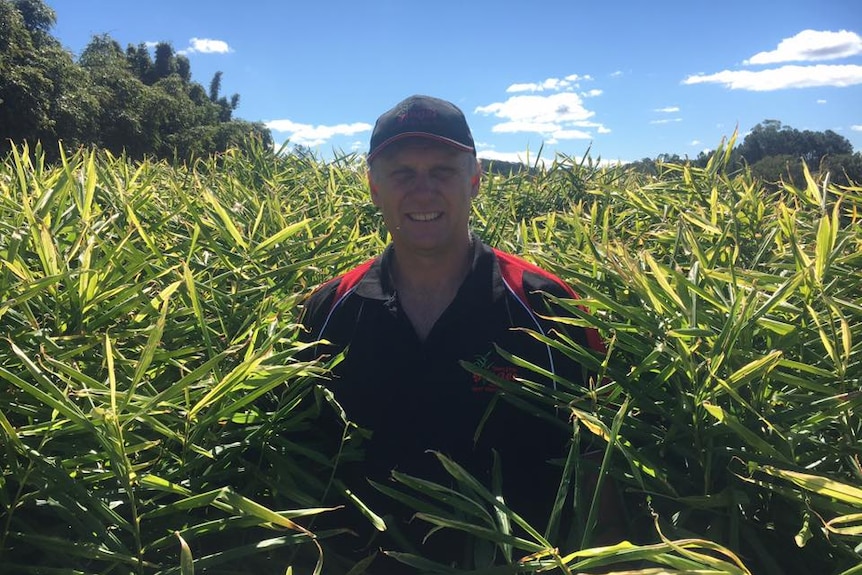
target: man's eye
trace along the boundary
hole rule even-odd
[[[438,168],[433,170],[432,171],[432,177],[439,179],[446,179],[452,177],[456,170],[449,168]]]

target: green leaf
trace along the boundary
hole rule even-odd
[[[771,466],[766,465],[757,467],[762,471],[773,476],[788,480],[804,489],[825,497],[832,498],[856,506],[862,507],[862,488],[861,488],[822,476],[781,469]]]
[[[761,453],[771,458],[783,461],[788,460],[781,452],[766,441],[758,434],[745,427],[737,418],[727,412],[719,406],[704,402],[703,405],[704,409],[717,420],[725,425],[735,433],[754,449],[754,453]]]
[[[252,255],[260,255],[260,253],[268,251],[272,247],[286,240],[302,230],[308,230],[309,219],[305,219],[291,224],[281,230],[257,245],[252,250]]]
[[[174,532],[175,535],[179,540],[181,548],[180,557],[180,569],[181,575],[194,575],[194,562],[191,550],[187,543],[183,538],[179,532]]]
[[[783,354],[782,350],[774,350],[765,356],[750,362],[737,370],[727,377],[726,382],[731,388],[736,388],[749,382],[756,379],[762,379],[778,364]]]
[[[814,263],[815,277],[818,282],[822,282],[831,255],[834,248],[834,244],[837,230],[833,230],[831,217],[824,215],[820,220],[817,233],[817,239],[815,257]]]
[[[0,377],[29,394],[39,402],[50,407],[82,427],[92,429],[92,424],[79,408],[66,397],[44,374],[41,368],[35,365],[22,350],[12,342],[11,346],[14,352],[21,360],[36,380],[47,392],[12,373],[0,365]]]
[[[233,220],[215,196],[210,190],[204,190],[203,197],[218,216],[225,229],[233,240],[238,245],[244,250],[248,249],[248,245],[236,226]]]
[[[857,537],[862,536],[862,513],[839,516],[825,523],[825,527],[831,532],[840,535],[853,536]]]

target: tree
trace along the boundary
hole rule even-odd
[[[189,83],[191,80],[191,65],[189,59],[184,55],[177,55],[175,59],[176,65],[177,73],[183,81],[185,83]]]
[[[222,71],[216,71],[210,83],[209,92],[209,98],[211,102],[215,103],[218,99],[221,87]]]
[[[127,58],[119,44],[107,34],[93,36],[83,51],[79,59],[78,64],[91,71],[97,72],[102,69],[119,68],[127,71],[131,71]]]
[[[696,167],[705,168],[716,152],[713,150],[699,152],[693,163]]]
[[[46,154],[50,158],[57,154],[57,148],[47,144],[62,139],[71,147],[85,142],[92,131],[95,101],[86,92],[86,76],[59,43],[48,35],[48,28],[54,23],[54,12],[36,0],[11,2],[0,0],[0,151],[7,149],[10,142],[41,141],[46,145]]]
[[[825,157],[820,166],[819,174],[824,174],[829,173],[831,182],[837,185],[843,186],[854,185],[862,185],[862,153],[858,152],[851,154],[836,154]]]
[[[802,146],[801,155],[809,164],[818,163],[825,157],[840,155],[852,154],[853,150],[852,145],[847,139],[831,130],[827,130],[824,132],[812,132],[807,130],[802,133]]]
[[[13,5],[21,15],[25,26],[31,34],[37,34],[41,36],[48,37],[49,31],[56,22],[56,14],[53,9],[44,4],[41,0],[14,0]]]
[[[790,136],[779,133],[783,130],[780,120],[766,120],[756,125],[737,148],[739,155],[749,165],[753,165],[766,156],[775,156],[787,153],[792,146],[788,141]],[[781,143],[784,138],[785,144]]]
[[[178,133],[198,124],[195,112],[195,105],[188,95],[185,84],[177,74],[173,74],[155,83],[148,92],[142,116],[143,121],[152,129],[154,144],[154,150],[158,156],[167,157],[172,156],[172,151],[163,147],[169,135]]]
[[[783,125],[778,120],[765,120],[754,127],[737,148],[740,157],[750,166],[769,156],[789,155],[805,160],[810,168],[815,168],[825,156],[837,154],[853,154],[852,145],[847,139],[831,130],[823,132],[801,131]]]
[[[61,139],[66,147],[77,147],[91,142],[92,138],[98,127],[99,103],[89,88],[89,76],[81,67],[76,65],[67,51],[57,45],[50,48],[44,47],[41,52],[44,57],[44,71],[51,84],[52,90],[47,96],[49,103],[49,114],[53,122],[52,130],[38,134],[45,144]],[[47,156],[54,157],[58,150],[51,150]]]
[[[231,120],[233,111],[238,107],[240,94],[233,94],[229,102],[226,97],[219,97],[221,86],[222,71],[217,71],[211,80],[209,93],[210,101],[218,105],[219,109],[218,116],[220,122],[227,122]]]
[[[20,140],[48,128],[51,124],[49,113],[50,106],[45,96],[50,89],[49,81],[42,70],[30,60],[30,55],[35,52],[30,33],[25,25],[23,17],[14,4],[0,0],[0,134],[4,141],[1,145],[5,147],[7,139]]]
[[[777,155],[770,155],[762,158],[750,166],[751,173],[756,177],[775,188],[780,187],[783,182],[798,187],[806,185],[802,165],[802,160],[798,157],[787,154],[779,154]]]
[[[648,157],[645,157],[640,160],[628,163],[627,167],[637,172],[651,176],[657,175],[656,162],[652,159]]]
[[[148,99],[148,88],[137,75],[135,67],[145,66],[146,58],[136,49],[132,64],[129,60],[128,49],[125,54],[118,43],[109,36],[105,34],[93,37],[79,58],[79,64],[88,73],[92,93],[98,102],[97,127],[89,142],[117,153],[126,152],[132,157],[141,157],[153,148],[156,138],[152,132],[148,132],[144,125],[145,104]]]
[[[170,75],[177,72],[177,65],[173,49],[170,43],[161,42],[156,45],[155,51],[154,72],[154,81],[157,81]]]
[[[673,154],[663,153],[656,157],[656,163],[673,164],[684,164],[688,161],[687,158],[682,158],[677,154]]]
[[[126,51],[126,58],[131,70],[139,80],[148,85],[153,84],[154,66],[148,47],[144,43],[140,43],[137,47],[129,45]]]
[[[212,125],[198,125],[170,136],[166,142],[169,148],[176,151],[176,157],[187,160],[226,150],[230,148],[243,148],[253,139],[258,140],[264,149],[271,149],[273,144],[271,133],[262,123],[235,120]]]
[[[250,133],[271,147],[271,134],[262,124],[233,121],[232,114],[239,104],[239,93],[227,98],[220,95],[221,71],[214,77],[208,98],[204,87],[191,80],[191,64],[185,56],[175,54],[170,44],[163,42],[156,46],[154,60],[146,44],[130,45],[124,50],[107,34],[95,35],[76,62],[48,32],[56,18],[54,12],[39,0],[0,0],[0,153],[8,148],[10,142],[41,141],[50,160],[58,154],[57,142],[62,141],[68,146],[95,145],[136,158],[151,155],[164,158],[199,156],[242,144]]]
[[[802,166],[804,162],[815,177],[821,177],[829,170],[835,183],[852,181],[856,172],[852,144],[844,137],[831,130],[816,132],[808,130],[801,131],[782,125],[778,120],[765,120],[753,128],[743,141],[734,151],[735,163],[749,166],[753,174],[774,186],[779,186],[782,182],[800,186],[805,186]],[[846,162],[848,169],[843,168]]]

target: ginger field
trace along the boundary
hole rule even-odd
[[[0,574],[375,573],[375,560],[356,563],[338,555],[333,543],[351,537],[339,519],[358,508],[372,525],[381,519],[354,496],[337,471],[340,459],[357,456],[361,433],[325,387],[328,364],[304,360],[296,323],[302,298],[321,282],[380,252],[388,239],[369,199],[362,158],[350,155],[326,162],[312,156],[278,155],[261,147],[177,166],[155,161],[132,162],[103,151],[65,150],[59,163],[47,166],[40,150],[18,146],[0,166]],[[706,168],[669,163],[654,177],[565,156],[520,174],[486,176],[474,205],[473,229],[487,242],[536,262],[567,280],[582,297],[564,321],[598,328],[609,352],[601,357],[560,336],[552,343],[599,374],[588,388],[570,381],[548,390],[501,383],[509,396],[548,412],[567,409],[574,447],[561,466],[557,508],[543,525],[529,525],[489,486],[467,476],[457,462],[439,457],[457,490],[396,473],[386,492],[418,512],[414,521],[432,529],[466,531],[477,540],[473,557],[461,567],[438,566],[416,549],[385,548],[410,573],[651,573],[862,574],[862,188],[808,179],[806,187],[769,186],[745,172],[728,173],[726,144]],[[593,540],[597,503],[587,472],[618,486],[630,532],[615,544],[600,546]],[[605,449],[597,463],[579,461],[576,444],[586,437],[598,438]],[[342,421],[343,434],[333,441],[314,423],[325,413]],[[561,522],[563,508],[573,509],[574,522]]]

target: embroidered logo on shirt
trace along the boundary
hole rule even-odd
[[[476,358],[472,363],[478,367],[491,372],[501,379],[508,381],[515,381],[518,375],[518,371],[516,367],[511,365],[494,365],[491,357],[492,351],[487,354]],[[473,385],[471,390],[476,393],[493,393],[499,390],[498,386],[487,380],[478,374],[472,374]]]

